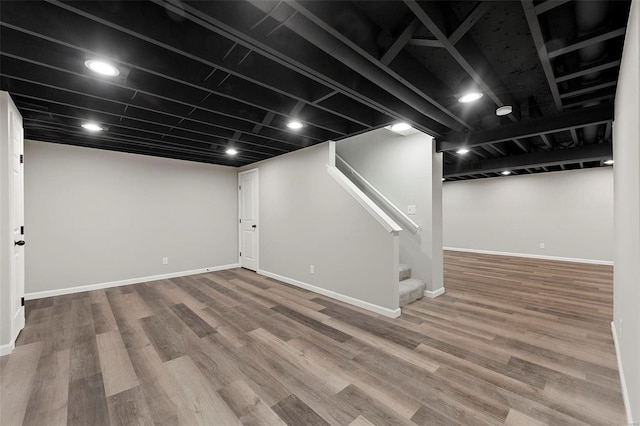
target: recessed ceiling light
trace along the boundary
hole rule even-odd
[[[470,103],[478,100],[483,97],[483,93],[479,92],[467,92],[457,100],[461,103]]]
[[[461,148],[456,151],[457,154],[466,154],[470,152],[470,150],[466,148]]]
[[[301,122],[294,120],[287,123],[287,127],[291,129],[296,130],[300,129],[305,126]]]
[[[506,170],[504,171],[502,171],[501,174],[505,176],[509,175],[513,172]]]
[[[607,165],[612,165],[614,164],[614,160],[611,159],[609,160],[604,161],[604,164]]]
[[[510,105],[506,105],[496,109],[496,115],[499,116],[503,116],[511,114],[513,110],[513,107]]]
[[[403,122],[399,123],[397,123],[390,126],[389,129],[390,130],[395,132],[399,132],[408,130],[412,128],[412,126],[410,124]]]
[[[85,66],[91,70],[97,73],[102,75],[111,77],[119,75],[119,70],[114,66],[106,62],[99,60],[85,60]]]
[[[226,154],[231,155],[229,156],[233,156],[237,154],[238,152],[237,150],[233,148],[230,148],[226,150]]]
[[[88,123],[83,123],[81,126],[85,129],[92,132],[97,132],[102,131],[105,129],[103,127],[96,123],[90,122],[86,122]]]

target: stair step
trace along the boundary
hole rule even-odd
[[[407,264],[400,264],[399,267],[399,280],[402,281],[411,278],[411,267]]]
[[[426,287],[424,281],[417,279],[407,279],[399,282],[399,301],[400,307],[404,306],[410,303],[420,299],[424,296],[424,292]]]

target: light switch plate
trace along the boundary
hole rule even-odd
[[[407,214],[413,215],[411,214],[416,214],[416,205],[408,205],[407,212]]]

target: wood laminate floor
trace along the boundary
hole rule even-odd
[[[27,303],[27,323],[11,356],[1,357],[1,425],[225,425],[229,424],[274,425],[541,425],[624,425],[625,419],[610,328],[612,313],[612,267],[449,252],[445,254],[445,295],[432,300],[424,299],[405,308],[401,317],[393,320],[239,269],[36,300]]]

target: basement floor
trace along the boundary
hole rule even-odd
[[[423,299],[404,308],[402,317],[393,320],[239,269],[36,300],[27,303],[27,322],[12,355],[1,358],[1,425],[132,425],[136,424],[187,425],[265,424],[314,425],[509,425],[572,424],[623,425],[625,418],[610,325],[612,314],[612,267],[507,257],[445,252],[445,295],[432,300]]]

